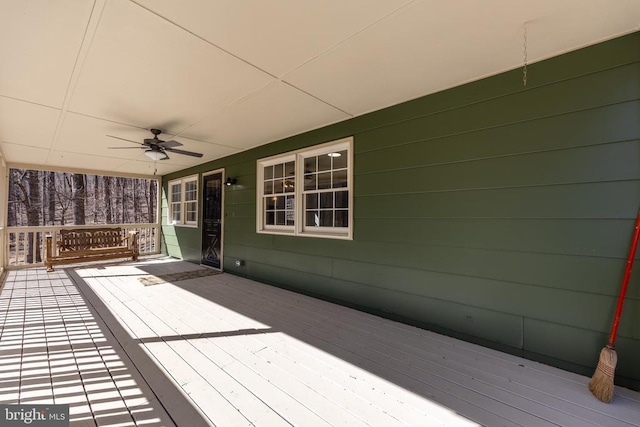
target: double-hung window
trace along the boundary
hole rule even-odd
[[[353,139],[352,137],[260,160],[257,161],[258,193],[257,232],[266,233],[348,239],[352,239],[352,153]]]
[[[174,225],[180,225],[197,226],[198,210],[198,176],[194,175],[177,180],[170,181],[168,186],[169,190],[169,210],[168,223]]]

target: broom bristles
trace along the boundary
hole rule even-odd
[[[607,346],[601,350],[598,364],[594,374],[589,384],[589,389],[595,397],[604,402],[607,403],[612,400],[614,393],[614,381],[615,369],[617,362],[617,352],[611,347]]]

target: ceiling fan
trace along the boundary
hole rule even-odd
[[[157,137],[163,132],[158,129],[150,129],[151,133],[154,135],[153,138],[145,138],[142,143],[111,135],[105,135],[109,137],[122,140],[140,145],[140,147],[107,147],[110,149],[143,149],[145,150],[144,154],[154,160],[167,160],[169,157],[166,152],[180,154],[200,158],[204,154],[183,150],[177,149],[174,147],[182,146],[183,144],[174,140],[164,141]]]

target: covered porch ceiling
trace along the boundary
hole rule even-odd
[[[166,174],[494,74],[523,66],[525,28],[527,37],[526,54],[530,63],[638,30],[640,23],[640,0],[446,0],[327,0],[319,1],[273,0],[218,1],[204,0],[68,0],[46,1],[3,0],[0,4],[0,52],[4,62],[0,71],[0,150],[6,163],[38,166],[43,168],[84,169],[122,174]],[[163,129],[162,139],[181,141],[181,149],[203,153],[202,159],[170,153],[170,159],[154,162],[132,143],[106,136],[111,135],[138,142],[151,137],[150,128]],[[111,149],[107,147],[131,147],[135,149]]]

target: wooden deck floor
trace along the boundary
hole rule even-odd
[[[43,269],[9,271],[0,294],[0,403],[70,403],[72,426],[121,425],[169,426],[441,426],[640,426],[640,393],[618,387],[612,404],[599,403],[587,390],[588,378],[361,312],[227,274],[190,278],[165,275],[202,269],[196,265],[164,258],[140,262],[79,267],[47,274]],[[157,277],[169,281],[160,283],[139,280]]]

